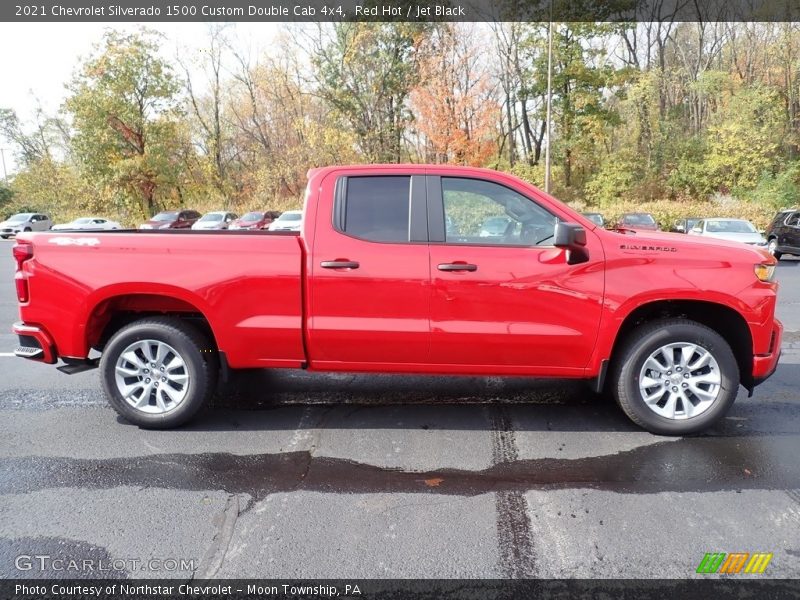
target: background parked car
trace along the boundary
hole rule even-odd
[[[605,221],[603,216],[601,213],[593,212],[585,212],[581,214],[600,227],[605,227]]]
[[[214,211],[205,214],[193,224],[191,228],[194,230],[222,230],[227,229],[232,222],[236,220],[238,216],[235,213],[223,211]]]
[[[4,239],[21,231],[45,231],[50,229],[52,225],[49,216],[39,213],[18,213],[0,224],[0,237]]]
[[[617,228],[636,230],[641,230],[658,231],[659,227],[655,218],[650,213],[625,213],[620,217],[615,226]]]
[[[293,210],[284,212],[274,221],[269,226],[269,231],[300,231],[302,226],[303,213],[299,210]]]
[[[778,212],[767,229],[765,235],[767,242],[769,251],[778,261],[785,254],[800,255],[800,210],[796,208],[782,210]]]
[[[736,219],[714,218],[712,219],[701,219],[689,232],[690,235],[698,235],[706,237],[731,241],[736,241],[752,245],[766,245],[766,240],[758,231],[752,223],[743,219]]]
[[[52,226],[52,230],[106,230],[121,229],[120,223],[99,217],[84,217],[78,218],[69,223],[57,224]]]
[[[193,210],[182,210],[180,211],[163,211],[157,214],[145,223],[140,225],[138,229],[183,229],[190,228],[200,217],[200,212]]]
[[[235,220],[230,224],[229,229],[234,230],[256,230],[265,229],[276,219],[281,215],[280,211],[251,211]]]
[[[688,233],[702,218],[682,218],[674,221],[673,226],[670,231],[678,233]]]

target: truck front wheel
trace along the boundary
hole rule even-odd
[[[215,387],[217,373],[213,361],[206,360],[210,354],[216,357],[216,350],[212,348],[203,334],[188,323],[176,318],[157,317],[138,320],[122,328],[110,338],[104,349],[100,363],[101,378],[104,390],[112,407],[126,420],[143,428],[164,429],[180,426],[190,420],[205,406]]]
[[[737,362],[729,345],[717,332],[699,323],[684,319],[664,319],[645,324],[634,330],[623,343],[613,365],[611,385],[618,404],[630,419],[652,433],[668,435],[682,435],[698,432],[710,426],[724,416],[736,398],[739,384],[739,371]]]

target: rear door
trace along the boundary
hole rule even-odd
[[[453,371],[580,375],[588,362],[598,331],[604,287],[603,254],[600,242],[591,231],[587,231],[589,262],[567,265],[565,250],[552,246],[558,217],[535,199],[504,185],[483,178],[431,177],[429,192],[431,231],[430,259],[433,288],[431,304],[431,361]],[[507,223],[502,233],[495,226],[502,221]]]
[[[401,370],[411,364],[426,364],[429,360],[430,338],[429,318],[430,304],[430,278],[425,205],[426,194],[425,177],[393,169],[386,172],[368,171],[369,175],[346,175],[333,172],[323,180],[315,208],[316,212],[312,245],[308,264],[308,349],[314,366],[329,369],[380,370]]]

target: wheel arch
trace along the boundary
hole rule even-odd
[[[181,294],[176,294],[163,290],[141,293],[118,293],[105,296],[96,300],[86,319],[85,339],[86,347],[101,351],[110,338],[123,327],[130,323],[143,318],[155,316],[170,316],[189,322],[203,333],[215,350],[219,349],[212,325],[199,299],[187,299]]]
[[[612,363],[618,358],[618,354],[626,339],[638,326],[657,319],[668,318],[683,318],[698,322],[712,329],[725,339],[734,354],[739,368],[740,383],[751,392],[754,386],[753,373],[753,338],[749,327],[744,317],[734,309],[722,303],[698,300],[660,300],[646,303],[634,309],[625,317],[618,330],[611,350],[610,359]]]

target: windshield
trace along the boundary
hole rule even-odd
[[[748,221],[728,220],[711,220],[706,222],[706,231],[712,233],[755,233],[756,231],[755,227]]]
[[[220,213],[209,213],[200,218],[199,221],[204,222],[215,222],[222,221],[224,215]]]
[[[277,220],[284,221],[297,221],[301,220],[301,213],[283,213]]]
[[[13,216],[8,219],[8,222],[23,222],[29,220],[32,215],[32,213],[22,213]]]
[[[177,212],[171,211],[173,212],[163,212],[159,213],[152,218],[153,221],[174,221],[177,217]]]
[[[258,221],[263,218],[263,213],[257,212],[251,212],[244,215],[240,220],[248,222]]]
[[[649,214],[644,213],[642,214],[630,214],[623,217],[623,223],[629,224],[642,225],[651,225],[655,224],[654,218]]]
[[[584,216],[596,224],[601,226],[604,225],[603,216],[598,213],[584,213]]]

